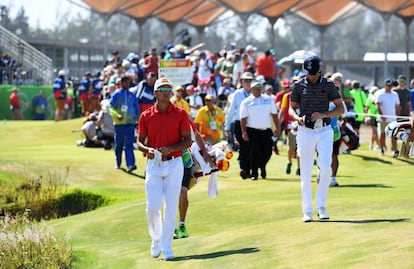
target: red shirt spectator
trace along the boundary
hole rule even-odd
[[[256,75],[261,75],[265,77],[266,78],[272,78],[272,79],[276,78],[276,69],[274,61],[273,50],[267,50],[264,55],[261,56],[257,59],[256,64]]]
[[[9,98],[11,107],[13,108],[11,109],[19,109],[20,107],[20,99],[18,95],[18,89],[16,88],[14,88],[12,93],[11,94]]]
[[[147,76],[149,72],[154,72],[158,77],[158,64],[159,60],[156,47],[151,50],[151,54],[147,56],[144,60],[144,62],[143,66],[146,70],[146,74]]]

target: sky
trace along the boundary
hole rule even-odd
[[[6,6],[9,11],[9,17],[15,18],[21,6],[24,6],[25,12],[29,19],[29,25],[36,28],[38,24],[43,29],[53,29],[56,23],[56,17],[59,10],[65,10],[71,9],[70,13],[74,16],[79,13],[87,15],[88,11],[77,5],[87,6],[80,0],[4,0],[0,2],[2,6]]]

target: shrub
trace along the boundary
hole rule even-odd
[[[82,191],[78,189],[65,193],[65,180],[69,171],[68,167],[64,174],[57,172],[49,171],[46,176],[36,176],[32,173],[22,173],[18,180],[15,180],[8,184],[1,184],[0,193],[0,207],[3,201],[3,210],[13,215],[20,214],[26,212],[28,217],[38,221],[67,216],[93,210],[107,203],[104,197],[91,193]]]
[[[23,215],[18,215],[14,216],[6,215],[0,223],[0,269],[25,268],[37,269],[54,268],[72,268],[72,264],[74,257],[72,247],[68,244],[66,239],[58,239],[52,231],[44,222],[35,224],[28,219],[27,214]]]
[[[63,195],[57,199],[56,204],[56,212],[58,217],[64,217],[73,214],[78,214],[84,212],[93,210],[97,208],[106,204],[106,200],[102,196],[87,192],[82,191],[78,189],[76,189],[69,193]]]

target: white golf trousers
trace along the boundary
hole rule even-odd
[[[155,160],[148,160],[147,165],[145,183],[147,202],[146,207],[146,211],[148,222],[149,233],[153,241],[159,241],[162,252],[172,250],[172,243],[175,226],[177,210],[178,206],[182,180],[184,169],[182,159],[180,156],[169,161],[165,161],[155,165]],[[164,216],[162,219],[161,208],[164,201]]]
[[[311,183],[312,175],[312,171],[314,163],[315,151],[316,150],[318,154],[317,158],[317,162],[320,172],[320,180],[316,192],[316,208],[325,207],[326,209],[326,203],[331,173],[332,175],[331,165],[333,145],[333,131],[330,125],[317,129],[312,129],[301,126],[299,126],[297,134],[297,140],[298,152],[300,159],[302,203],[302,210],[304,214],[312,214],[313,211],[312,206],[312,187]]]

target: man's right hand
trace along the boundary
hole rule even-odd
[[[155,149],[153,148],[149,148],[147,153],[146,154],[147,158],[150,159],[154,159],[155,153]]]

